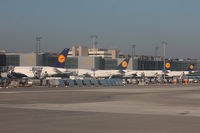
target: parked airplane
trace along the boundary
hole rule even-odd
[[[136,75],[140,77],[143,75],[146,77],[153,77],[161,75],[165,75],[164,74],[167,76],[172,77],[179,77],[185,74],[185,75],[194,70],[194,64],[190,64],[188,67],[188,71],[172,71],[170,70],[171,66],[171,62],[169,61],[168,60],[165,64],[165,68],[164,72],[163,70],[125,70],[124,73],[125,71],[125,76],[127,76],[127,77],[132,75]]]
[[[169,71],[167,74],[167,76],[174,77],[178,77],[186,75],[192,72],[194,72],[194,67],[195,65],[194,64],[190,64],[187,69],[187,71]]]
[[[65,75],[65,76],[70,74],[72,72],[66,71],[68,70],[64,68],[65,63],[69,50],[68,48],[65,48],[59,55],[57,59],[52,66],[17,66],[13,68],[10,72],[12,76],[19,78],[26,77],[32,78],[36,78],[50,76],[55,76],[59,75],[60,76]]]
[[[143,76],[148,77],[154,77],[159,75],[163,75],[165,72],[162,70],[125,70],[124,73],[125,71],[124,77],[138,76],[139,77]],[[166,62],[165,65],[165,70],[167,70],[171,67],[171,63],[170,62]]]
[[[124,75],[125,77],[128,76],[135,76],[133,75],[141,77],[143,75],[147,77],[153,77],[158,75],[162,75],[163,73],[163,71],[161,70],[126,70]]]
[[[116,70],[97,70],[81,69],[69,69],[67,70],[77,74],[79,76],[85,75],[89,75],[96,78],[108,78],[116,76],[122,76],[124,74],[123,70],[126,70],[129,62],[129,58],[128,57],[126,58],[117,66]]]

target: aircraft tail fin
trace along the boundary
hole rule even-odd
[[[165,70],[170,70],[171,68],[172,61],[171,63],[171,61],[167,61],[165,64]]]
[[[194,70],[194,66],[196,65],[193,64],[191,64],[189,65],[187,70],[189,71],[193,71]]]
[[[127,68],[129,61],[129,57],[125,58],[117,67],[118,70],[123,70],[127,69]]]
[[[65,48],[59,55],[57,59],[52,66],[53,67],[64,68],[66,59],[67,59],[68,51],[69,53],[69,48]]]

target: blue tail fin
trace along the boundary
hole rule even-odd
[[[67,59],[68,51],[69,53],[69,48],[65,48],[59,55],[57,59],[52,66],[53,67],[64,68],[66,59]]]
[[[172,69],[171,68],[172,61],[168,60],[170,61],[166,61],[164,65],[164,68],[162,68],[162,71],[165,72],[168,70]]]
[[[187,70],[189,71],[193,71],[194,70],[194,66],[196,65],[193,64],[191,64],[189,65]]]
[[[117,66],[118,71],[119,70],[123,70],[127,69],[127,68],[129,61],[129,57],[125,58],[119,65],[120,66]]]

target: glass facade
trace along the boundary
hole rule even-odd
[[[19,55],[6,55],[6,66],[19,66],[20,62],[20,59]]]
[[[37,55],[36,59],[37,57],[36,61],[36,65],[39,66],[46,66],[44,65],[45,63],[44,55],[45,56],[44,54],[39,54],[41,55]]]
[[[105,68],[104,67],[103,58],[101,57],[95,57],[95,67],[97,70],[101,70]]]
[[[117,59],[106,59],[105,57],[104,61],[103,65],[104,63],[104,69],[107,70],[112,70],[116,69],[117,65]]]
[[[71,69],[77,69],[78,67],[78,57],[68,57],[65,64],[65,67]]]
[[[137,59],[139,60],[134,60],[133,68],[136,70],[162,70],[164,66],[163,65],[163,61],[151,61],[143,60]],[[195,71],[200,69],[199,66],[200,66],[200,62],[196,61],[171,61],[171,66],[170,70],[175,71],[187,71],[189,66],[192,64],[194,64],[194,69]]]
[[[153,61],[143,60],[137,59],[139,60],[134,60],[135,63],[132,65],[136,65],[132,67],[135,69],[138,70],[162,70],[163,68],[163,62],[161,61]]]
[[[140,70],[162,70],[163,68],[163,61],[156,61],[145,59],[134,59],[132,63],[132,67],[129,69]],[[92,68],[93,66],[92,62],[93,58],[89,57],[88,58],[86,57],[68,57],[65,64],[65,67],[70,69],[87,68]],[[189,65],[194,64],[194,69],[195,71],[199,71],[200,69],[200,61],[196,60],[191,61],[189,60],[185,61],[173,60],[171,62],[171,69],[169,70],[176,71],[187,71],[189,66]],[[0,54],[0,71],[3,71],[5,65],[6,66],[19,66],[20,64],[20,55],[18,54]],[[95,68],[101,70],[112,70],[116,69],[117,63],[118,63],[118,59],[112,59],[99,57],[95,57]],[[37,60],[36,62],[37,66],[51,66],[57,59],[58,55],[56,54],[51,54],[47,53],[49,54],[40,54],[37,56]],[[85,61],[85,60],[91,60],[89,65]],[[81,59],[83,58],[84,60]],[[86,65],[83,64],[85,63]]]
[[[173,61],[171,66],[171,70],[176,71],[187,71],[190,65],[193,64],[194,64],[194,70],[197,70],[200,64],[199,63],[195,61],[196,62],[188,61]]]
[[[0,66],[6,66],[6,55],[2,55],[4,54],[0,55]]]
[[[45,61],[45,66],[52,66],[56,60],[57,60],[58,56],[47,56],[49,57],[45,57],[46,63]]]
[[[57,60],[58,56],[56,55],[45,54],[41,54],[37,56],[37,66],[52,66],[55,61]]]

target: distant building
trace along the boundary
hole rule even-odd
[[[88,56],[88,47],[82,46],[73,46],[71,51],[69,53],[69,57],[82,56]]]
[[[119,58],[119,50],[113,49],[98,49],[100,48],[92,49],[94,48],[89,49],[88,47],[82,46],[73,46],[71,51],[69,53],[69,57],[82,56],[93,56],[105,58],[109,58],[114,59]]]
[[[94,64],[96,69],[105,70],[117,69],[116,68],[116,67],[123,59],[124,58],[130,56],[126,54],[121,53],[119,50],[113,49],[98,49],[100,48],[92,49],[87,48],[89,47],[81,46],[73,46],[71,51],[69,51],[68,57],[66,61],[65,66],[66,68],[75,69],[92,69]],[[9,66],[51,66],[57,59],[59,53],[46,53],[48,52],[38,54],[34,53],[8,53],[5,51],[0,50],[0,71],[2,71]],[[164,58],[162,56],[158,56],[154,57],[155,56],[134,55],[133,61],[130,57],[128,68],[126,69],[141,70],[162,70],[163,68],[163,62]],[[190,59],[170,59],[172,63],[171,64],[171,70],[175,71],[180,71],[187,70],[190,64],[194,64],[194,70],[200,70],[200,60]],[[93,56],[95,56],[95,62],[93,62]]]
[[[6,52],[6,50],[0,50],[0,54],[5,54]]]

